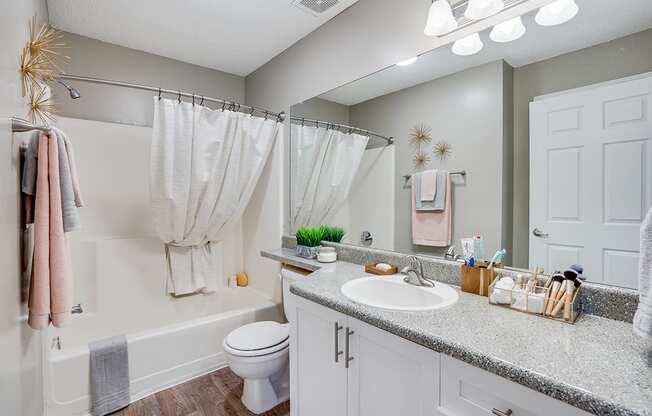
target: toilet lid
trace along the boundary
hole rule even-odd
[[[245,325],[231,332],[226,338],[226,342],[232,349],[243,351],[252,351],[266,349],[279,344],[286,340],[289,336],[289,325],[285,324],[281,324],[271,321],[262,321]]]

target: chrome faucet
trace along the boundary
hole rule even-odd
[[[455,245],[451,245],[446,251],[444,257],[446,260],[457,261],[459,260],[463,257],[457,254],[456,253],[456,247]]]
[[[401,270],[401,273],[405,274],[404,280],[406,283],[418,286],[430,287],[434,287],[435,285],[434,281],[425,277],[423,273],[423,267],[421,262],[419,258],[412,255],[407,257],[409,265],[405,267]]]

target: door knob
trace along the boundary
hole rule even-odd
[[[513,413],[511,409],[507,409],[506,411],[502,411],[498,409],[494,408],[492,410],[492,414],[496,416],[511,416]]]
[[[549,236],[549,234],[545,233],[541,230],[539,228],[535,228],[532,230],[532,234],[537,237],[542,238],[548,238]]]

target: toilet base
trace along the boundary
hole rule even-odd
[[[241,400],[244,406],[253,413],[258,414],[263,413],[273,408],[289,399],[289,369],[287,365],[285,368],[275,375],[269,378],[253,379],[244,379],[243,393]]]

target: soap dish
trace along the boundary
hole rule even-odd
[[[376,266],[376,263],[373,263],[365,265],[365,272],[372,274],[379,275],[390,275],[397,274],[399,269],[395,266],[391,265],[391,268],[387,270],[378,269]]]

